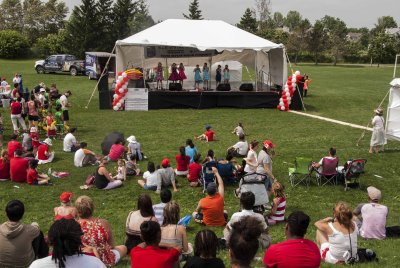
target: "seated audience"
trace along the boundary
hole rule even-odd
[[[83,254],[81,247],[82,246],[81,235],[83,235],[80,224],[73,219],[62,219],[54,222],[50,228],[48,234],[48,240],[53,249],[52,250],[52,255],[35,261],[28,267],[33,268],[39,268],[48,267],[46,268],[73,267],[98,268],[107,268],[102,261],[96,257]]]
[[[185,154],[190,157],[190,163],[194,162],[194,156],[198,153],[197,149],[193,143],[194,142],[190,139],[187,139],[186,141]]]
[[[237,126],[236,126],[232,132],[232,134],[236,134],[238,136],[243,135],[243,136],[245,135],[244,130],[242,123],[239,122]]]
[[[184,266],[184,268],[226,268],[222,260],[216,256],[218,247],[218,239],[215,233],[211,230],[207,230],[202,230],[197,233],[195,238],[194,247],[194,256],[189,259]]]
[[[180,154],[176,155],[175,159],[176,159],[177,168],[175,170],[176,175],[181,176],[186,176],[188,173],[188,166],[190,163],[190,157],[186,155],[185,150],[186,149],[182,146],[179,148]]]
[[[206,125],[205,128],[206,129],[205,133],[194,137],[197,140],[203,140],[207,142],[216,140],[215,139],[215,132],[210,128],[212,128],[211,125]]]
[[[27,152],[31,152],[33,151],[32,140],[32,139],[28,130],[26,132],[25,130],[23,134],[22,135],[22,142],[23,150]]]
[[[224,226],[226,223],[227,215],[224,211],[224,186],[223,181],[216,168],[213,167],[212,170],[217,179],[218,183],[218,189],[216,183],[212,182],[208,183],[206,190],[208,195],[208,196],[200,200],[196,209],[193,213],[193,218],[198,222],[203,223],[208,226]]]
[[[61,206],[57,207],[54,208],[54,220],[67,219],[75,219],[77,216],[77,209],[73,206],[71,205],[72,199],[73,194],[70,192],[63,192],[60,196],[60,198]]]
[[[261,222],[255,218],[250,216],[247,216],[238,221],[232,224],[232,229],[230,237],[228,241],[229,255],[230,262],[233,268],[238,268],[251,267],[251,263],[255,256],[258,250],[259,246],[258,239],[263,231],[263,228]]]
[[[52,141],[50,138],[46,138],[43,142],[38,148],[37,155],[37,160],[39,160],[38,164],[44,164],[52,162],[54,158],[54,152],[50,152],[49,150],[49,146],[52,146]]]
[[[111,146],[109,154],[106,156],[107,160],[112,161],[116,161],[121,158],[124,158],[125,150],[125,148],[123,144],[123,140],[121,139],[117,139],[113,145]]]
[[[74,136],[77,130],[77,128],[73,127],[75,128],[71,128],[67,134],[65,136],[63,142],[63,151],[66,152],[76,152],[80,147],[77,141],[75,136]]]
[[[257,172],[256,171],[258,166],[257,157],[257,149],[259,142],[255,140],[253,140],[249,145],[249,150],[246,157],[243,160],[245,161],[244,172],[249,174]]]
[[[135,176],[140,175],[140,170],[137,163],[137,159],[135,154],[131,154],[129,157],[129,159],[126,163],[126,174],[129,176]]]
[[[16,149],[14,153],[14,157],[10,160],[10,177],[13,182],[18,182],[23,183],[21,182],[26,182],[28,167],[29,169],[29,164],[28,160],[23,157],[22,156],[22,152],[20,149]]]
[[[134,268],[151,267],[155,267],[172,268],[176,264],[179,259],[181,248],[179,247],[175,248],[163,249],[159,247],[159,245],[161,238],[161,231],[160,226],[157,222],[149,221],[144,221],[140,226],[141,236],[144,242],[140,244],[131,250],[130,254],[131,260],[131,267]]]
[[[39,227],[37,223],[27,224],[23,224],[21,220],[24,214],[25,210],[24,204],[18,200],[13,200],[7,203],[5,210],[8,220],[0,225],[0,267],[28,267],[35,259],[35,252],[32,242],[39,237],[40,233]]]
[[[172,198],[172,194],[170,190],[168,189],[163,189],[162,191],[161,189],[160,195],[161,203],[154,205],[153,206],[153,210],[156,218],[160,225],[164,224],[163,223],[164,217],[164,209],[166,205],[166,204],[170,202]]]
[[[98,163],[95,153],[87,149],[87,143],[85,142],[81,142],[80,144],[80,148],[75,152],[74,159],[74,165],[77,167],[83,167],[91,165],[94,165]]]
[[[232,146],[228,148],[228,153],[232,153],[234,157],[246,157],[249,149],[249,147],[248,143],[245,139],[245,138],[244,134],[240,134],[239,137],[239,141],[235,144]]]
[[[28,171],[26,180],[29,185],[46,185],[50,184],[49,181],[50,179],[48,175],[43,173],[38,173],[37,169],[38,165],[38,160],[34,159],[32,159],[29,163],[29,169]]]
[[[164,158],[166,159],[163,159],[161,164],[162,168],[158,170],[159,173],[161,177],[162,187],[163,188],[172,186],[174,192],[178,191],[176,186],[175,179],[175,174],[174,170],[170,165],[170,161],[168,158]]]
[[[319,249],[316,244],[312,241],[304,238],[305,235],[310,222],[310,217],[301,211],[296,211],[290,214],[285,225],[285,231],[286,241],[276,244],[270,246],[265,253],[263,262],[265,267],[274,268],[298,267],[311,268],[316,268],[320,267],[321,258],[320,256]]]
[[[188,172],[187,178],[191,187],[196,187],[199,185],[199,181],[201,177],[202,165],[199,164],[200,158],[201,158],[201,154],[196,154],[193,162],[189,164],[188,169],[189,169]]]
[[[217,162],[217,166],[218,172],[222,178],[225,184],[232,184],[236,182],[236,178],[235,173],[236,170],[235,167],[231,161],[233,159],[233,155],[229,153],[227,153],[226,158],[225,160],[220,160]]]
[[[0,163],[0,182],[2,181],[6,181],[10,180],[10,162],[8,158],[8,151],[3,149],[1,152]]]
[[[325,157],[321,158],[321,159],[318,163],[314,163],[312,164],[313,168],[317,169],[319,173],[323,173],[323,174],[335,172],[338,165],[339,160],[337,156],[336,155],[336,149],[331,147],[329,150],[329,155]]]
[[[322,260],[328,263],[335,264],[348,262],[352,258],[357,258],[357,242],[358,228],[355,222],[352,221],[352,212],[347,204],[340,201],[334,206],[333,218],[329,217],[319,220],[314,224],[317,229],[316,236],[316,241],[320,249]]]
[[[110,172],[108,171],[106,167],[108,164],[108,160],[105,158],[101,160],[100,164],[95,173],[95,185],[98,189],[102,189],[107,190],[117,188],[121,186],[122,185],[122,181],[113,179]]]
[[[128,137],[127,141],[129,142],[128,145],[128,150],[127,154],[128,156],[128,160],[130,155],[135,155],[137,160],[140,161],[146,158],[142,152],[141,149],[141,144],[137,141],[135,136],[131,135],[133,136]]]
[[[11,160],[14,156],[14,152],[17,150],[21,150],[21,156],[23,152],[24,152],[22,144],[17,140],[19,135],[13,134],[10,139],[11,139],[8,143],[7,147],[8,155],[8,159],[10,159]]]
[[[144,172],[142,180],[138,180],[138,184],[143,188],[146,190],[156,191],[156,193],[160,193],[161,189],[161,176],[158,170],[157,171],[153,162],[148,162],[148,171]]]
[[[146,194],[141,194],[138,199],[137,204],[137,211],[131,211],[128,215],[126,222],[126,240],[125,244],[129,252],[134,247],[143,242],[140,235],[140,226],[143,222],[148,221],[153,221],[157,222],[157,217],[156,219],[153,209],[151,197]]]
[[[238,221],[247,216],[253,217],[259,220],[263,228],[263,230],[259,238],[260,245],[264,248],[268,248],[271,242],[271,239],[268,234],[268,227],[264,218],[262,214],[256,213],[253,210],[255,202],[255,197],[254,193],[250,192],[243,192],[240,197],[240,202],[242,210],[233,214],[230,220],[227,224],[224,230],[224,237],[225,241],[229,241],[229,239],[232,229],[232,224]]]
[[[81,196],[76,199],[75,205],[78,213],[78,222],[81,226],[83,234],[82,237],[82,243],[84,246],[88,246],[96,248],[99,254],[100,259],[106,266],[113,266],[119,262],[127,253],[127,248],[123,245],[115,246],[110,224],[107,220],[93,217],[94,207],[93,200],[87,196]]]
[[[281,222],[284,222],[285,220],[286,198],[283,185],[280,182],[276,181],[272,184],[272,190],[274,197],[272,204],[272,209],[267,218],[268,222],[268,225],[274,225]]]

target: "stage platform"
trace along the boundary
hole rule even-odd
[[[187,91],[150,91],[149,94],[148,105],[149,109],[166,109],[183,108],[204,109],[225,107],[238,108],[276,108],[279,103],[279,99],[280,97],[278,93],[273,91],[264,92],[262,91],[258,92],[232,91],[229,92],[213,91],[193,92]]]

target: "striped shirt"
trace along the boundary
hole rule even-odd
[[[155,216],[157,219],[159,224],[162,225],[163,223],[163,218],[164,220],[163,213],[164,207],[165,207],[167,203],[158,203],[160,204],[153,205],[153,209],[155,214]]]
[[[285,210],[286,206],[286,197],[280,197],[282,198],[278,198],[278,203],[276,212],[272,215],[269,218],[276,221],[276,222],[280,222],[284,221]]]

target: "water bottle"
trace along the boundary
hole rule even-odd
[[[51,176],[52,172],[51,166],[48,170],[48,176]]]

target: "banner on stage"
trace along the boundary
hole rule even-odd
[[[145,47],[145,58],[170,58],[193,57],[210,57],[215,55],[219,53],[215,50],[211,50],[201,51],[195,48],[186,47],[164,46],[147,46],[149,47]]]
[[[125,110],[128,111],[148,111],[148,89],[146,88],[128,88],[128,91],[126,95],[125,106]]]

